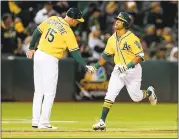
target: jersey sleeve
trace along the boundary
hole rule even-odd
[[[132,52],[137,56],[139,56],[143,58],[144,61],[144,54],[142,46],[139,39],[137,38],[136,38],[131,42],[133,43],[132,46]]]
[[[64,37],[65,38],[65,42],[69,51],[71,52],[79,49],[79,47],[74,34],[72,30],[71,30],[67,32]]]
[[[107,42],[107,44],[104,51],[104,54],[109,55],[114,55],[114,50],[111,38],[109,38]]]
[[[45,20],[37,27],[40,32],[43,33],[43,32],[46,27],[46,20],[49,20],[47,19]]]

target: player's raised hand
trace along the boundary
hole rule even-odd
[[[93,66],[87,65],[86,68],[88,69],[88,73],[92,73],[96,71],[97,69]]]
[[[125,65],[120,65],[119,64],[118,69],[120,72],[120,73],[124,73],[127,69],[128,71],[128,67]]]
[[[35,50],[31,50],[29,49],[26,53],[26,55],[28,59],[32,59],[33,55],[35,52]]]

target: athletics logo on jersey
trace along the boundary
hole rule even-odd
[[[122,50],[129,50],[130,49],[130,45],[127,44],[127,42],[125,42],[123,47]]]

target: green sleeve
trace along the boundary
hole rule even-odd
[[[107,55],[106,53],[102,53],[103,60],[104,59],[107,61],[109,61],[112,56],[113,55]]]
[[[87,64],[86,63],[82,57],[79,51],[80,50],[75,50],[71,52],[70,53],[75,60],[79,63],[85,67],[86,67]]]
[[[30,43],[29,49],[34,50],[37,42],[39,41],[42,34],[41,33],[38,29],[37,27],[33,33],[32,38],[32,39]]]
[[[103,52],[101,57],[105,60],[108,61],[109,61],[112,56],[113,55],[108,55],[104,53]],[[99,60],[98,62],[94,64],[94,66],[97,70],[98,69],[102,66],[99,64]]]
[[[131,61],[127,66],[128,68],[132,68],[136,66],[135,65],[133,61]]]

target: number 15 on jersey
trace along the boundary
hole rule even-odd
[[[47,34],[46,33],[45,39],[49,41],[50,43],[53,42],[54,38],[54,34],[57,33],[54,29],[50,28],[49,27]]]

